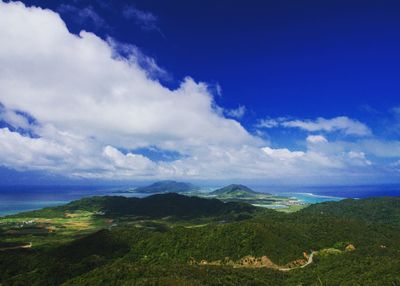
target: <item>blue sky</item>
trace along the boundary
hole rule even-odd
[[[0,91],[0,123],[2,142],[0,177],[7,178],[6,183],[38,181],[129,181],[171,178],[189,180],[255,180],[266,183],[335,184],[391,183],[400,181],[400,87],[398,80],[400,73],[400,20],[397,12],[400,6],[396,1],[217,1],[30,1],[2,3],[3,19],[0,40],[9,42],[0,52],[2,87]]]

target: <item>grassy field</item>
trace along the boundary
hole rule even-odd
[[[38,247],[64,243],[72,240],[80,236],[108,226],[113,222],[109,219],[103,218],[96,213],[87,211],[78,210],[76,211],[70,211],[63,213],[55,212],[51,215],[48,211],[40,212],[38,211],[22,213],[17,215],[0,218],[0,243],[20,243],[22,244],[31,243],[34,248]]]
[[[21,213],[0,218],[0,244],[6,245],[10,244],[19,245],[23,245],[32,244],[32,248],[51,247],[60,245],[101,229],[107,228],[109,229],[119,226],[133,226],[139,228],[151,230],[163,230],[176,227],[193,228],[200,228],[212,224],[223,224],[229,222],[225,219],[214,217],[200,217],[182,220],[172,217],[152,218],[130,215],[121,215],[112,217],[104,215],[97,207],[84,209],[70,209],[62,206],[53,208],[46,208],[39,210]],[[277,210],[288,213],[298,211],[306,206],[293,204]],[[259,195],[253,197],[252,203],[256,202],[265,203]],[[269,203],[275,203],[278,201],[271,200],[271,196],[268,195]],[[279,201],[286,201],[279,197]],[[263,212],[261,207],[259,212]]]
[[[287,213],[291,213],[296,212],[307,207],[308,205],[306,204],[302,204],[304,205],[291,205],[285,208],[280,208],[274,209],[277,211]]]
[[[123,226],[129,227],[133,226],[140,229],[157,230],[163,230],[177,227],[192,228],[197,228],[206,226],[214,223],[219,224],[225,222],[207,218],[198,218],[187,220],[181,220],[171,217],[167,217],[160,219],[154,219],[132,216],[127,215],[112,219],[104,216],[97,212],[93,212],[82,210],[70,210],[63,212],[52,209],[52,210],[43,209],[43,210],[28,212],[0,218],[0,244],[9,245],[23,245],[32,244],[32,248],[51,247],[64,244],[78,238],[105,228],[110,229]]]

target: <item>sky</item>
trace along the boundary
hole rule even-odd
[[[0,1],[0,184],[126,182],[168,179],[204,182],[257,182],[261,184],[348,185],[400,183],[400,34],[399,2],[395,1],[229,1],[108,1],[104,0],[44,1]]]

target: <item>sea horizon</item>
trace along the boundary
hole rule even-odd
[[[0,216],[10,215],[26,211],[29,211],[66,204],[72,201],[86,197],[97,196],[107,196],[144,197],[152,194],[132,193],[126,191],[134,189],[137,185],[116,186],[86,185],[82,186],[74,185],[15,185],[13,186],[0,186]],[[400,196],[400,185],[366,185],[362,186],[278,186],[258,186],[252,187],[255,191],[263,193],[270,193],[274,195],[283,196],[296,199],[308,204],[312,204],[330,201],[337,201],[349,198],[358,199],[371,197],[392,196]],[[207,192],[223,186],[202,186],[199,188]]]

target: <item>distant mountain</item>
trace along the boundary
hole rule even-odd
[[[251,189],[246,186],[238,184],[232,184],[216,190],[210,193],[210,195],[222,196],[237,197],[246,197],[253,196],[258,194],[269,195],[269,194],[255,192],[255,191]]]
[[[160,193],[173,192],[178,193],[182,193],[194,191],[200,189],[192,184],[183,182],[179,182],[167,180],[168,181],[162,181],[156,182],[148,186],[140,187],[136,188],[134,192],[147,193],[153,193],[151,194]]]

